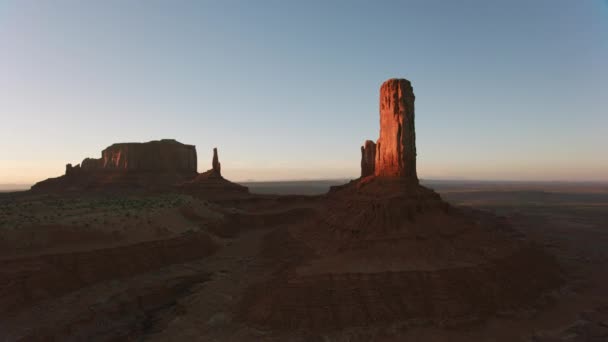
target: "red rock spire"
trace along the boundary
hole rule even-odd
[[[401,177],[418,183],[416,168],[416,151],[414,118],[415,120],[414,103],[415,98],[410,81],[403,79],[389,79],[383,83],[380,89],[380,136],[377,143],[374,175],[385,177]]]

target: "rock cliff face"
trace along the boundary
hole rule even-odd
[[[197,158],[195,146],[182,144],[174,140],[165,140],[146,142],[148,143],[121,143],[112,145],[102,151],[102,157],[99,159],[92,159],[88,158],[83,161],[81,168],[86,171],[107,170],[123,170],[146,171],[171,172],[197,172]]]
[[[187,180],[192,179],[197,175],[197,156],[195,146],[191,145],[186,145],[171,139],[143,143],[120,143],[111,145],[102,151],[101,158],[85,158],[80,165],[73,166],[67,163],[65,175],[60,177],[47,179],[34,185],[31,190],[49,191],[54,192],[92,190],[119,189],[123,190],[132,189],[153,189],[168,188]]]
[[[371,140],[367,140],[361,148],[362,157],[361,162],[361,178],[368,177],[366,176],[374,175],[375,169],[376,148],[376,144]]]
[[[415,120],[414,102],[415,98],[410,81],[403,79],[390,79],[382,84],[380,91],[380,136],[377,142],[375,169],[375,176],[398,177],[417,183],[418,179],[416,171]]]

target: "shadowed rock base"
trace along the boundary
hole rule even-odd
[[[220,175],[214,172],[214,170],[209,170],[196,176],[193,180],[182,183],[179,187],[179,190],[186,193],[193,194],[205,197],[210,197],[214,198],[219,197],[237,195],[246,195],[250,193],[247,187],[231,182],[227,180]]]
[[[293,226],[280,239],[267,246],[269,257],[280,261],[289,253],[283,270],[270,281],[251,287],[241,303],[240,316],[242,320],[276,329],[326,331],[412,320],[444,326],[456,326],[485,319],[493,315],[531,308],[543,303],[543,295],[561,285],[560,271],[556,262],[536,246],[525,241],[504,222],[491,215],[465,211],[451,207],[431,190],[404,180],[370,177],[352,183],[328,195],[323,208],[312,224]],[[277,245],[286,247],[289,251],[276,251]]]
[[[55,178],[50,178],[35,184],[31,189],[34,192],[45,192],[52,193],[73,192],[86,191],[84,192],[112,191],[110,192],[139,190],[150,191],[162,191],[171,190],[177,184],[193,178],[198,174],[194,173],[176,173],[136,171],[112,170],[104,170],[78,173],[70,176],[66,175]]]
[[[200,197],[214,198],[221,199],[227,197],[231,197],[243,195],[248,195],[249,191],[247,187],[226,180],[221,174],[221,165],[219,161],[217,148],[214,148],[214,152],[212,162],[212,168],[190,180],[179,185],[179,190],[183,192],[196,195]]]

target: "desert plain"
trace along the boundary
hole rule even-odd
[[[244,198],[212,200],[184,194],[108,195],[70,196],[13,192],[0,194],[2,286],[0,329],[2,340],[295,340],[366,341],[370,340],[487,341],[605,341],[608,333],[608,194],[608,185],[595,183],[431,181],[421,183],[435,190],[452,205],[492,213],[507,221],[520,233],[539,244],[544,251],[556,258],[563,272],[564,284],[550,293],[546,302],[517,311],[487,316],[483,320],[447,326],[418,321],[384,323],[372,322],[364,326],[332,329],[283,330],[249,324],[239,316],[240,305],[250,286],[263,280],[289,262],[288,258],[270,253],[264,241],[274,238],[290,225],[301,220],[315,210],[320,196],[338,181],[246,183],[252,194]]]

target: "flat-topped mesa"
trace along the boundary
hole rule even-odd
[[[374,175],[375,169],[376,148],[376,144],[370,140],[366,140],[363,146],[361,146],[361,178],[368,177],[366,176]]]
[[[164,189],[169,188],[186,180],[194,178],[197,174],[197,156],[195,146],[182,144],[171,138],[158,141],[152,141],[144,143],[119,143],[111,145],[102,151],[101,158],[85,158],[80,165],[73,166],[67,163],[64,175],[56,178],[52,178],[39,182],[32,186],[32,190],[39,191],[92,191],[114,189],[148,189]]]
[[[197,158],[195,146],[182,144],[172,139],[164,139],[159,141],[152,141],[144,143],[119,143],[111,145],[102,151],[102,157],[98,159],[87,158],[82,162],[81,169],[84,171],[107,171],[114,170],[135,171],[158,172],[197,173]]]
[[[416,167],[415,127],[414,123],[415,115],[414,104],[415,98],[410,81],[403,79],[389,79],[383,83],[380,89],[380,136],[377,143],[374,175],[385,177],[397,177],[418,183]]]

